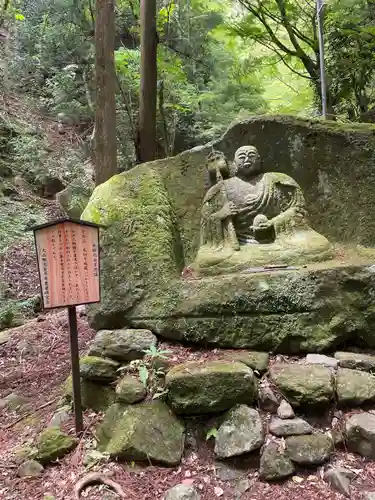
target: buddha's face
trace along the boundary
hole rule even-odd
[[[237,175],[247,177],[251,177],[257,174],[261,171],[261,165],[260,158],[259,154],[257,150],[254,146],[242,146],[235,152],[234,162]]]

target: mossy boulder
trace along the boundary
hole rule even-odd
[[[142,400],[146,397],[147,392],[143,384],[139,380],[131,376],[127,375],[120,379],[116,387],[116,397],[117,401],[123,404],[133,404],[138,402]]]
[[[96,381],[109,382],[115,380],[117,374],[117,370],[120,364],[112,360],[94,356],[85,356],[80,359],[80,373],[82,378],[89,380]]]
[[[109,453],[111,457],[125,460],[148,461],[169,465],[174,465],[178,464],[182,456],[184,445],[184,426],[173,414],[167,405],[160,401],[128,406],[117,404],[112,405],[108,410],[103,421],[98,430],[99,447],[100,451]]]
[[[81,395],[83,408],[87,409],[91,409],[95,411],[104,411],[115,402],[116,395],[114,387],[89,380],[81,378]],[[71,376],[70,375],[63,385],[63,392],[64,396],[69,403],[72,402],[73,397],[72,382]]]
[[[152,291],[157,291],[160,287],[167,286],[173,279],[179,276],[182,265],[182,255],[173,210],[162,178],[152,164],[145,164],[132,170],[115,176],[95,189],[88,205],[82,215],[82,219],[102,224],[109,227],[101,233],[101,279],[102,289],[101,304],[89,307],[89,318],[96,329],[113,328],[123,328],[126,324],[126,313],[130,311]]]
[[[342,406],[358,406],[365,404],[373,403],[375,400],[375,377],[371,374],[365,372],[344,368],[340,368],[337,373],[336,382],[336,387],[338,404]]]
[[[141,358],[145,355],[144,351],[152,346],[156,346],[157,338],[150,330],[140,329],[120,329],[118,330],[102,330],[97,333],[89,349],[89,355],[94,356],[98,356],[110,358],[120,361],[129,361]]]
[[[373,302],[375,291],[375,274],[372,266],[374,252],[364,249],[362,245],[375,245],[375,223],[370,202],[373,196],[374,159],[375,141],[372,127],[356,127],[270,116],[256,117],[233,126],[217,141],[170,158],[142,165],[114,177],[96,188],[81,218],[109,226],[102,233],[102,303],[89,307],[89,320],[94,329],[147,328],[164,338],[212,346],[292,353],[330,351],[351,340],[374,348],[375,309]],[[232,158],[236,149],[245,143],[256,143],[262,156],[265,171],[276,171],[290,175],[300,184],[305,195],[312,227],[332,241],[347,244],[350,251],[343,259],[341,246],[337,245],[337,259],[288,272],[232,275],[195,280],[180,272],[194,260],[200,241],[200,210],[205,193],[205,156],[215,147]],[[352,164],[356,164],[356,183],[352,182]]]
[[[333,376],[331,369],[321,366],[293,364],[280,364],[273,365],[270,371],[270,377],[272,381],[285,396],[292,406],[296,407],[326,405],[330,403],[333,398],[334,393]]]
[[[268,481],[276,481],[287,477],[295,472],[295,467],[285,451],[285,447],[281,441],[272,441],[263,446],[261,452],[259,473],[261,478]]]
[[[37,440],[36,447],[37,448],[36,459],[42,464],[47,464],[63,457],[74,449],[78,443],[77,439],[64,433],[57,427],[49,427],[41,433]]]
[[[167,373],[166,384],[168,391],[168,403],[177,414],[201,414],[218,412],[229,409],[238,404],[252,404],[256,394],[255,376],[252,370],[244,364],[236,362],[212,361],[205,362],[189,362],[175,366]]]
[[[327,461],[328,461],[334,450],[332,438],[327,435],[322,433],[316,433],[318,434],[309,435],[293,436],[286,438],[286,452],[291,461],[297,464],[306,466],[313,465],[319,465]]]

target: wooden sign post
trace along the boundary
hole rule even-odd
[[[78,336],[76,310],[77,305],[96,303],[100,301],[100,270],[99,247],[99,228],[103,226],[83,221],[71,219],[63,219],[30,228],[34,233],[43,306],[44,310],[66,307],[68,308],[73,391],[76,434],[83,432],[83,423],[80,378]]]

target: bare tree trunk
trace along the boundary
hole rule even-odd
[[[117,151],[116,128],[116,103],[115,99],[116,79],[114,56],[115,32],[114,0],[96,0],[95,44],[96,50],[95,66],[96,72],[96,105],[95,128],[95,169],[96,185],[101,184],[117,173]]]
[[[139,149],[141,162],[154,160],[156,155],[156,117],[157,95],[157,44],[156,21],[156,0],[141,0],[140,9],[141,40],[140,89],[139,116]]]

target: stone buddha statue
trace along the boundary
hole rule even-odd
[[[277,172],[263,172],[261,160],[256,148],[252,146],[242,146],[236,151],[233,164],[231,167],[222,152],[214,151],[209,154],[206,161],[207,170],[210,186],[203,201],[201,216],[200,248],[191,268],[201,274],[218,274],[228,272],[239,272],[255,266],[301,264],[329,259],[332,255],[331,246],[327,239],[309,227],[304,197],[300,187],[292,178],[285,174]]]

